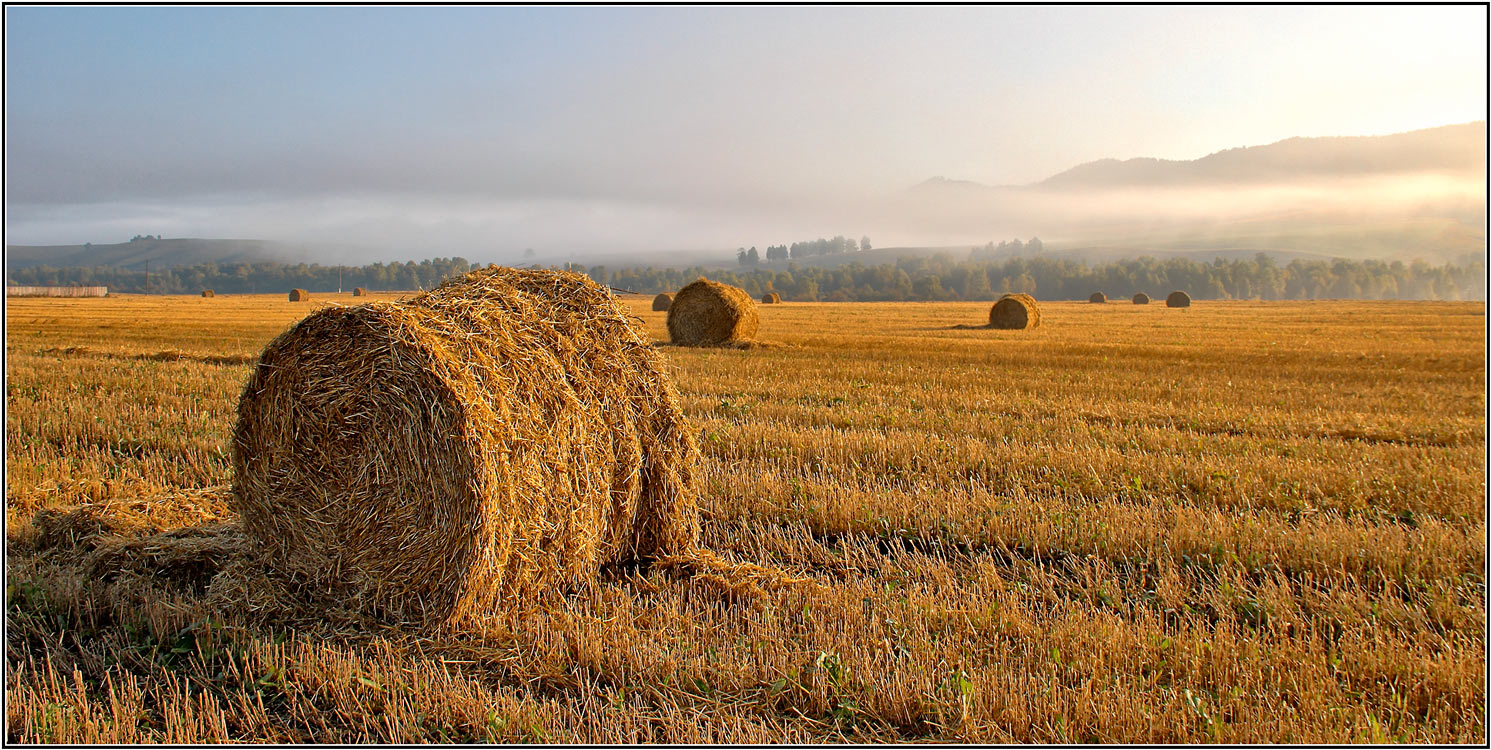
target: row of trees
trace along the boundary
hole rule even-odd
[[[121,269],[110,267],[53,268],[46,266],[9,269],[8,282],[19,285],[106,285],[114,292],[141,293],[192,294],[208,288],[221,293],[252,293],[281,292],[298,287],[313,292],[332,292],[339,288],[349,291],[357,286],[375,290],[411,290],[432,288],[448,277],[465,273],[472,267],[465,258],[454,257],[361,266],[331,266],[267,262],[222,264],[212,263],[151,270],[148,277],[143,269]]]
[[[768,262],[782,261],[792,259],[800,260],[809,257],[839,254],[872,249],[870,238],[866,236],[862,237],[858,243],[839,234],[831,239],[820,238],[812,241],[795,242],[790,245],[767,246],[765,258]],[[748,249],[742,247],[737,250],[737,261],[742,266],[758,266],[762,257],[755,246]]]
[[[1121,298],[1142,291],[1156,297],[1180,288],[1198,299],[1486,299],[1486,266],[1481,258],[1445,264],[1336,260],[1330,262],[1297,260],[1280,266],[1270,255],[1259,253],[1253,259],[1219,260],[1207,263],[1181,258],[1140,258],[1095,265],[1044,256],[1008,258],[1002,262],[959,259],[949,255],[900,259],[894,263],[866,266],[857,262],[834,268],[803,267],[793,263],[782,269],[756,268],[742,271],[705,269],[568,267],[616,288],[646,293],[673,291],[701,276],[739,286],[754,296],[773,290],[794,301],[991,300],[1006,292],[1027,292],[1041,299],[1086,299],[1094,290]],[[339,270],[342,289],[405,290],[428,289],[471,268],[467,260],[457,257],[353,267],[271,263],[203,264],[150,272],[148,282],[143,270],[38,267],[10,269],[8,282],[21,285],[106,285],[117,292],[195,293],[207,287],[223,293],[281,292],[297,286],[317,293],[337,290]]]
[[[774,290],[793,301],[993,300],[1005,292],[1026,292],[1045,300],[1085,299],[1096,290],[1116,298],[1140,292],[1162,296],[1174,290],[1185,290],[1196,299],[1486,299],[1486,270],[1484,261],[1477,259],[1435,266],[1422,261],[1308,261],[1297,259],[1280,266],[1271,255],[1259,253],[1254,258],[1200,262],[1188,259],[1143,257],[1096,265],[1043,256],[1007,258],[1004,262],[961,260],[948,255],[902,259],[893,264],[866,266],[856,262],[835,268],[800,267],[795,263],[782,270],[713,271],[708,269],[588,269],[592,278],[616,287],[646,292],[672,291],[702,275],[741,287],[754,296]]]

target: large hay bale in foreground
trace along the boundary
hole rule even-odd
[[[310,296],[306,290],[295,288],[290,291],[289,296],[289,301],[295,302],[309,300]]]
[[[201,293],[201,297],[208,298],[214,297],[216,295],[212,289],[204,289]]]
[[[357,297],[366,296],[368,295],[368,289],[361,287],[356,287],[353,291],[353,296]]]
[[[1135,294],[1132,299],[1133,304],[1140,305],[1149,305],[1152,299],[1145,293],[1141,292]]]
[[[670,308],[673,297],[665,293],[660,293],[652,300],[652,311],[666,311]]]
[[[1099,304],[1106,303],[1107,299],[1104,293],[1100,292],[1095,292],[1090,295],[1089,301],[1090,303]]]
[[[668,311],[667,327],[673,343],[690,346],[712,346],[750,340],[758,330],[758,318],[754,300],[742,289],[701,278],[686,286],[675,295]]]
[[[1041,321],[1041,311],[1035,299],[1028,293],[1004,294],[990,309],[989,326],[998,329],[1026,329],[1038,327]]]
[[[322,308],[268,344],[240,399],[232,449],[235,506],[266,565],[307,580],[337,601],[401,621],[444,624],[592,578],[601,565],[691,548],[697,537],[697,449],[662,360],[626,306],[585,276],[558,271],[494,268],[475,271],[407,301]]]
[[[779,293],[772,291],[762,295],[761,302],[764,304],[774,304],[781,303],[782,299]]]
[[[1166,307],[1179,308],[1189,307],[1191,303],[1191,299],[1187,293],[1183,291],[1173,291],[1166,297]]]

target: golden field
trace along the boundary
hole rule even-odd
[[[86,506],[125,535],[231,521],[224,498],[236,401],[257,353],[273,336],[320,304],[354,304],[350,293],[290,304],[283,295],[7,300],[6,343],[6,740],[14,742],[779,742],[924,740],[970,742],[1486,742],[1485,304],[1475,302],[1196,302],[1192,308],[1043,302],[1044,325],[1032,331],[952,330],[987,319],[988,303],[788,303],[760,306],[762,349],[664,349],[705,456],[704,543],[729,559],[765,565],[812,583],[744,591],[650,567],[607,570],[595,585],[520,611],[495,613],[469,632],[427,637],[367,624],[240,622],[218,616],[202,599],[204,570],[102,578],[83,568],[88,542],[38,521]],[[627,300],[660,343],[667,331],[649,296]]]

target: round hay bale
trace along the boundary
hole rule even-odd
[[[1095,292],[1090,295],[1089,300],[1090,303],[1099,304],[1107,303],[1107,299],[1104,293],[1100,292]]]
[[[755,335],[758,327],[758,318],[754,302],[746,292],[739,288],[700,278],[681,289],[674,297],[667,316],[667,326],[672,343],[689,346],[711,346],[749,340]]]
[[[1173,291],[1166,297],[1166,306],[1172,308],[1182,308],[1189,307],[1191,303],[1191,299],[1187,293],[1183,291]]]
[[[779,293],[772,291],[762,295],[761,302],[764,304],[774,304],[781,303],[782,299]]]
[[[398,621],[447,624],[593,578],[600,566],[692,547],[697,539],[698,451],[664,362],[626,306],[586,276],[557,270],[480,269],[408,300],[321,309],[268,344],[241,396],[232,449],[234,506],[267,567],[304,579],[339,603]]]
[[[357,297],[366,296],[368,295],[368,289],[361,287],[356,287],[353,291],[353,296]]]
[[[290,291],[289,296],[289,301],[295,302],[298,301],[306,301],[310,298],[309,294],[306,290],[295,288]]]
[[[204,289],[201,293],[201,297],[208,298],[216,296],[212,289]]]
[[[1041,321],[1041,311],[1035,299],[1029,293],[1004,294],[991,308],[989,318],[989,327],[1000,329],[1026,329],[1038,327]]]
[[[1151,299],[1146,293],[1141,292],[1135,294],[1132,299],[1133,304],[1140,305],[1150,305]]]
[[[672,296],[665,293],[660,293],[652,300],[652,311],[666,311],[670,308],[672,301]]]

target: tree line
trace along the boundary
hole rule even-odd
[[[868,266],[855,262],[834,268],[802,267],[792,263],[782,269],[755,268],[743,270],[643,268],[609,270],[603,267],[587,269],[592,278],[612,286],[647,293],[673,291],[700,276],[741,287],[753,296],[776,290],[788,301],[988,301],[1010,292],[1023,292],[1048,300],[1083,300],[1097,290],[1117,299],[1142,292],[1158,297],[1182,289],[1197,299],[1243,299],[1292,300],[1339,298],[1358,299],[1486,299],[1486,267],[1481,258],[1435,266],[1423,261],[1294,260],[1280,266],[1271,255],[1260,253],[1249,259],[1219,259],[1209,262],[1180,258],[1141,257],[1093,265],[1049,256],[1009,257],[1002,262],[974,259],[996,249],[976,249],[968,260],[942,254]]]
[[[20,285],[107,285],[111,292],[135,293],[194,294],[206,288],[221,293],[277,293],[300,287],[312,292],[332,292],[340,288],[347,291],[359,286],[372,290],[412,290],[432,288],[448,277],[465,274],[472,266],[465,258],[454,257],[353,266],[290,264],[274,262],[209,263],[152,270],[148,274],[142,269],[122,269],[110,267],[82,267],[56,268],[45,266],[8,269],[8,283]]]
[[[841,234],[831,239],[821,238],[814,240],[790,243],[791,245],[778,245],[768,246],[764,255],[766,262],[772,262],[860,251],[867,251],[872,249],[870,238],[864,235],[857,243]],[[760,264],[762,257],[755,246],[748,248],[738,248],[736,255],[739,266],[755,266]]]
[[[942,254],[868,266],[855,262],[833,268],[804,267],[792,262],[781,268],[621,268],[565,266],[615,288],[643,293],[672,292],[701,276],[741,287],[755,297],[773,290],[794,301],[990,301],[1007,292],[1024,292],[1048,300],[1085,299],[1096,290],[1118,299],[1141,291],[1157,297],[1181,289],[1198,299],[1486,299],[1486,268],[1483,258],[1436,265],[1421,261],[1294,260],[1282,265],[1263,252],[1251,258],[1204,262],[1188,259],[1143,257],[1093,265],[1046,256],[982,260],[983,250],[977,249],[964,259]],[[340,269],[342,289],[401,290],[430,289],[446,278],[467,272],[472,265],[462,257],[358,266],[332,266],[263,262],[182,266],[149,272],[111,268],[51,268],[44,266],[10,269],[8,282],[20,285],[106,285],[116,292],[190,294],[209,288],[221,293],[279,293],[297,287],[314,292],[335,291]]]

